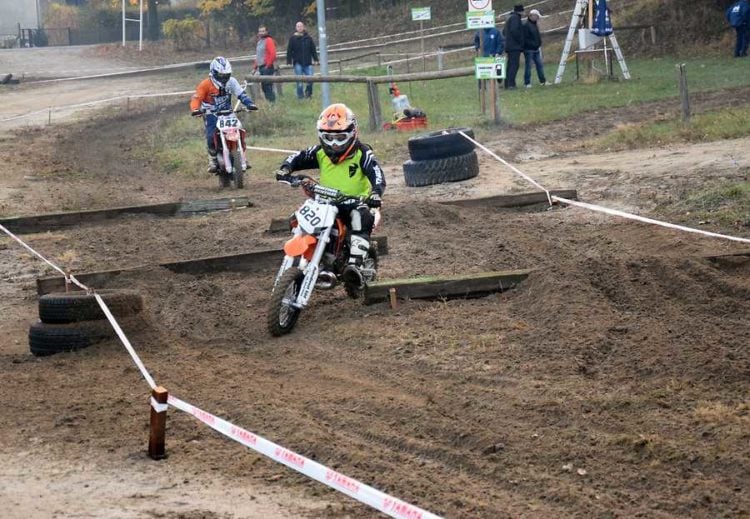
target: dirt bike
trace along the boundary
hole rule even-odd
[[[338,215],[338,205],[364,203],[371,207],[372,202],[369,198],[348,196],[335,189],[325,187],[315,182],[311,177],[300,175],[277,175],[277,181],[295,187],[302,186],[310,198],[305,201],[290,220],[290,226],[294,236],[284,244],[285,256],[274,282],[267,320],[268,328],[272,335],[279,336],[289,333],[294,327],[302,310],[308,305],[314,289],[330,290],[342,283],[348,296],[354,298],[359,297],[367,283],[374,281],[377,274],[378,259],[376,247],[372,243],[363,263],[359,269],[363,284],[343,280],[343,273],[349,262],[349,241],[348,230]],[[376,228],[380,219],[380,212],[373,209]]]
[[[245,172],[249,167],[246,154],[246,131],[237,116],[238,112],[249,111],[243,106],[239,106],[239,101],[237,106],[230,110],[215,110],[208,108],[200,109],[201,115],[217,115],[216,129],[213,137],[214,147],[217,151],[218,170],[216,174],[219,180],[219,185],[223,188],[232,186],[236,189],[244,188],[244,178]]]

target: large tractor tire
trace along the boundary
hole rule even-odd
[[[51,324],[40,322],[32,324],[29,330],[29,343],[31,353],[36,356],[46,356],[61,352],[78,350],[114,337],[115,333],[107,320],[101,320],[67,324]]]
[[[106,318],[94,295],[83,292],[45,294],[39,298],[39,315],[42,322],[52,324],[60,324],[99,320]],[[143,298],[136,290],[103,290],[97,291],[114,316],[119,318],[129,316],[141,312],[143,308]]]
[[[440,159],[415,161],[411,160],[404,162],[403,167],[406,186],[416,187],[466,180],[477,176],[479,171],[478,160],[476,153],[472,151],[467,154]]]
[[[464,155],[474,150],[475,145],[458,132],[462,132],[473,139],[474,135],[472,128],[450,128],[443,130],[437,131],[411,137],[408,141],[408,146],[410,158],[414,161],[433,160],[457,156]]]

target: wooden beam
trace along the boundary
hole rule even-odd
[[[398,299],[432,299],[478,297],[492,293],[504,291],[515,286],[528,277],[532,270],[513,270],[505,271],[442,277],[427,277],[408,279],[384,280],[368,285],[365,289],[365,304],[372,304],[389,300],[392,294],[391,289],[395,289]]]
[[[223,272],[254,272],[275,267],[283,259],[283,251],[278,249],[238,254],[200,258],[173,262],[167,262],[154,265],[146,265],[129,268],[85,273],[72,273],[83,284],[94,287],[100,287],[122,274],[136,273],[156,266],[168,269],[176,273],[201,274]],[[65,290],[65,279],[61,276],[50,276],[37,279],[37,293],[41,295]],[[387,236],[372,238],[376,244],[379,256],[383,256],[388,254]]]
[[[500,195],[475,199],[455,200],[440,202],[441,204],[458,206],[463,207],[480,207],[507,208],[520,207],[539,204],[548,204],[547,196],[545,192],[536,192],[508,195]],[[551,190],[551,195],[569,199],[577,200],[577,190]]]
[[[184,215],[243,207],[251,205],[247,197],[237,197],[209,200],[200,200],[155,204],[73,212],[55,213],[1,219],[0,223],[11,231],[18,234],[42,232],[109,220],[128,214],[150,214],[165,217],[169,217],[181,214]]]

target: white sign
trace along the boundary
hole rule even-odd
[[[504,79],[505,75],[506,61],[505,57],[497,56],[499,57],[475,57],[475,75],[476,79]]]
[[[468,6],[467,11],[489,11],[493,10],[492,5],[492,0],[468,0]]]
[[[494,11],[468,11],[466,14],[467,29],[476,29],[495,26],[495,15]]]
[[[416,21],[431,20],[431,7],[421,7],[419,8],[412,8],[411,11],[412,17],[412,21]]]

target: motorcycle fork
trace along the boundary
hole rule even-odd
[[[305,269],[305,274],[300,291],[294,304],[295,307],[300,309],[305,307],[308,303],[320,272],[319,265],[328,243],[330,239],[330,235],[332,227],[327,227],[321,234],[317,236],[318,242],[312,258]]]
[[[219,133],[222,145],[222,152],[224,159],[224,168],[227,173],[233,173],[233,168],[230,157],[230,151],[228,148],[227,142],[223,132],[219,130]]]

